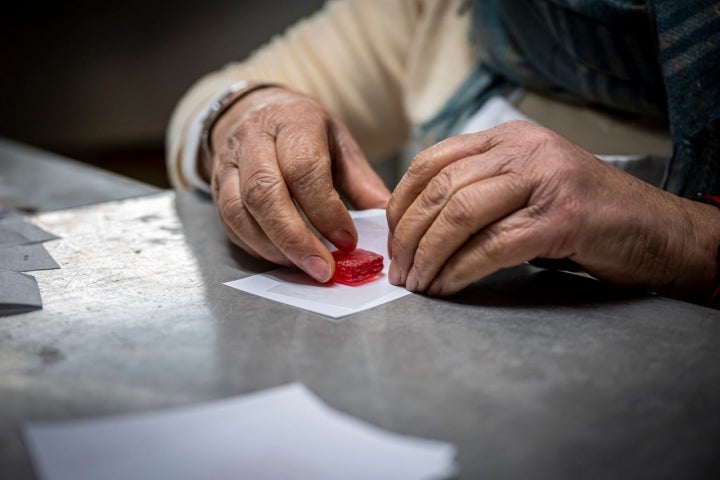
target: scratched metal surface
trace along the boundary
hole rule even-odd
[[[42,150],[0,137],[0,205],[37,212],[65,209],[112,200],[126,199],[159,192],[155,187]]]
[[[720,312],[675,301],[614,291],[581,277],[521,268],[499,274],[446,301],[414,295],[351,317],[339,323],[225,287],[221,283],[266,269],[268,265],[243,255],[225,240],[207,198],[170,193],[39,215],[33,220],[63,238],[46,245],[63,269],[35,273],[43,293],[44,310],[0,319],[0,479],[32,479],[32,470],[19,436],[19,426],[28,420],[78,418],[102,414],[141,411],[225,397],[293,381],[302,381],[335,408],[395,431],[454,442],[458,446],[462,478],[697,478],[718,473],[720,426]]]

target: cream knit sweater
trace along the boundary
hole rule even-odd
[[[216,95],[240,79],[278,83],[316,98],[345,122],[371,161],[383,158],[400,148],[417,125],[428,119],[444,104],[473,66],[475,54],[469,40],[470,12],[462,7],[463,0],[333,0],[314,15],[301,21],[254,53],[245,61],[230,64],[198,81],[181,100],[173,113],[167,134],[167,160],[172,184],[181,189],[189,185],[180,165],[190,125]],[[602,154],[643,153],[668,154],[671,150],[667,132],[616,119],[590,109],[570,106],[534,95],[526,95],[517,107],[524,113],[593,152]]]

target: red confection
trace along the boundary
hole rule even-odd
[[[356,286],[374,280],[383,269],[383,256],[379,254],[366,250],[360,249],[356,249],[350,252],[345,252],[337,250],[332,252],[335,262],[335,272],[331,280],[350,286]]]

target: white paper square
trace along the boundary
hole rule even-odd
[[[39,476],[44,480],[142,480],[173,479],[177,480],[298,479],[328,480],[379,479],[411,480],[447,478],[455,474],[455,447],[448,443],[395,434],[331,409],[303,385],[296,383],[238,397],[163,411],[71,421],[34,423],[25,428],[24,433]]]
[[[367,210],[350,212],[359,234],[358,247],[384,255],[384,268],[379,279],[359,286],[349,286],[336,283],[322,284],[313,281],[309,276],[297,269],[281,268],[226,283],[230,287],[336,319],[386,303],[409,294],[408,290],[390,284],[387,278],[387,272],[389,268],[389,256],[387,250],[388,228],[384,209]]]

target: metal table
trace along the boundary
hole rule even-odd
[[[45,245],[63,269],[34,273],[43,294],[44,310],[0,319],[0,479],[34,478],[18,429],[27,420],[80,418],[97,415],[143,411],[216,399],[296,381],[304,383],[334,408],[393,431],[452,442],[458,446],[462,479],[693,478],[717,478],[720,471],[720,312],[674,300],[615,290],[583,277],[523,267],[503,271],[451,298],[440,300],[414,294],[334,323],[320,316],[231,289],[221,284],[271,267],[244,254],[225,239],[209,199],[190,193],[163,192],[131,199],[38,214],[33,221],[63,238]]]
[[[159,192],[155,187],[54,154],[0,137],[0,186],[4,184],[12,190],[4,195],[0,188],[0,199],[12,200],[15,206],[35,211],[43,211],[64,209],[106,201],[135,197]]]

